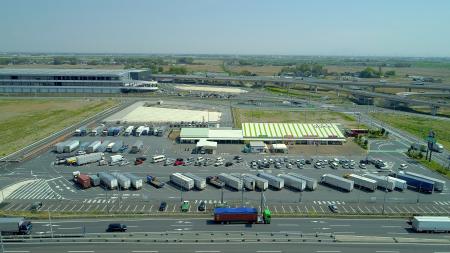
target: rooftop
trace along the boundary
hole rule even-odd
[[[341,139],[345,138],[342,133],[339,129],[337,123],[242,123],[242,130],[244,138],[284,138],[282,139],[291,138],[295,139],[299,138],[322,139]]]
[[[48,68],[44,69],[43,68],[35,69],[12,69],[0,68],[0,75],[17,75],[42,76],[65,75],[70,75],[77,76],[81,75],[102,76],[111,76],[122,75],[126,74],[130,72],[141,72],[147,70],[132,70],[116,69],[112,70],[102,69],[52,69]]]

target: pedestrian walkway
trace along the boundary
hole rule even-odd
[[[30,199],[37,200],[58,199],[62,199],[64,198],[51,189],[46,179],[37,179],[31,183],[22,185],[7,197],[6,199],[12,200],[15,199]]]

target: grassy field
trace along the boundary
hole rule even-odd
[[[320,101],[325,103],[334,104],[347,104],[352,103],[345,94],[341,94],[338,98],[336,91],[332,91],[318,90],[318,92],[311,92],[306,88],[298,86],[288,90],[284,88],[272,86],[265,87],[265,89],[270,92],[276,94],[281,94],[298,98],[305,99],[310,99],[314,101]]]
[[[241,127],[241,123],[245,122],[249,122],[286,123],[294,122],[307,123],[341,123],[345,127],[354,128],[358,127],[358,122],[352,117],[343,113],[326,111],[325,110],[321,111],[316,110],[298,111],[272,110],[244,109],[238,108],[233,108],[233,115],[235,127]]]
[[[390,125],[394,127],[405,131],[420,138],[425,139],[430,129],[434,130],[436,134],[437,142],[441,143],[446,148],[450,148],[450,121],[444,120],[437,120],[435,119],[431,120],[426,117],[414,116],[395,114],[375,113],[371,113],[371,116]]]
[[[68,126],[76,123],[85,118],[101,111],[115,104],[115,100],[107,99],[102,100],[96,99],[0,99],[0,156],[4,156],[13,152],[56,131]]]

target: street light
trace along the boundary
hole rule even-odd
[[[383,201],[382,214],[383,216],[385,213],[385,207],[386,199],[388,190],[385,186],[385,192]],[[386,187],[388,183],[388,176],[386,176]]]

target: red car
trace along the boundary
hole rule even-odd
[[[174,166],[181,166],[185,164],[186,163],[182,160],[177,160],[174,162]]]

